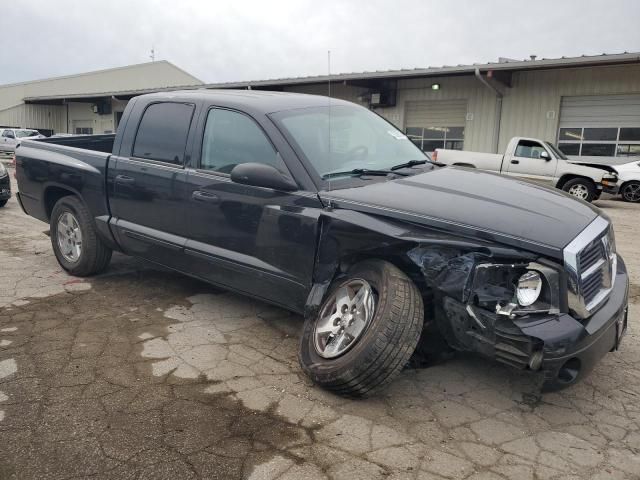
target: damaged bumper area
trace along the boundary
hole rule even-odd
[[[628,278],[624,262],[618,256],[615,281],[606,301],[587,318],[581,318],[568,308],[567,297],[566,276],[561,266],[544,260],[524,258],[514,262],[498,259],[495,255],[424,247],[418,247],[408,252],[409,258],[422,269],[426,283],[434,293],[436,325],[451,347],[458,350],[476,352],[517,369],[541,372],[544,378],[543,389],[547,391],[560,389],[577,382],[591,370],[607,352],[617,349],[626,330],[628,294]],[[518,281],[525,273],[534,271],[540,274],[541,286],[537,299],[529,305],[522,306],[517,291]]]

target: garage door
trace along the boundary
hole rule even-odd
[[[612,95],[563,97],[561,104],[558,138],[558,143],[561,150],[568,155],[595,156],[617,156],[624,157],[640,155],[640,95]]]
[[[444,148],[462,150],[464,141],[464,130],[466,121],[467,105],[467,99],[460,100],[428,101],[417,101],[407,102],[405,106],[405,132],[412,141],[424,151],[430,152],[438,148]]]

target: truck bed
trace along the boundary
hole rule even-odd
[[[47,222],[53,206],[61,189],[74,192],[85,201],[89,210],[99,216],[109,216],[106,189],[106,173],[115,135],[93,135],[89,136],[63,137],[38,140],[25,140],[16,151],[16,167],[20,182],[20,190],[18,198],[25,212],[34,217]]]
[[[80,149],[89,150],[107,153],[111,153],[113,149],[113,145],[115,140],[115,134],[105,134],[101,135],[87,135],[64,137],[57,137],[37,140],[42,143],[57,145],[72,147]]]

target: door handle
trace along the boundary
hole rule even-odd
[[[511,160],[511,162],[509,163],[514,164],[518,164],[520,163],[519,160]]]
[[[192,198],[196,201],[211,203],[216,204],[214,203],[219,203],[220,200],[218,196],[214,194],[202,191],[197,190],[192,193]]]
[[[117,175],[115,178],[115,182],[121,184],[133,184],[135,183],[135,179],[131,177],[124,175]]]

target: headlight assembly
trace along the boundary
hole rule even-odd
[[[543,282],[542,284],[542,279],[539,273],[535,271],[528,271],[519,277],[516,289],[516,297],[520,306],[528,307],[535,303],[538,299],[542,290]]]
[[[523,316],[546,313],[558,313],[560,305],[560,287],[558,270],[546,263],[531,262],[516,264],[477,264],[468,299],[468,305],[481,308],[514,318],[518,316]]]

